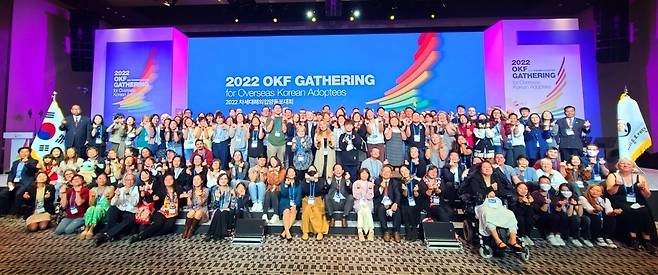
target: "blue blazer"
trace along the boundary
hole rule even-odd
[[[526,150],[526,155],[531,159],[539,159],[544,157],[548,149],[548,144],[545,140],[551,138],[551,130],[543,130],[543,128],[538,127],[534,127],[528,132],[524,132],[524,138]],[[539,142],[539,147],[535,146]]]
[[[301,206],[302,195],[301,184],[296,181],[292,186],[288,187],[283,182],[280,184],[279,213],[281,216],[284,210],[290,208],[291,197],[293,198],[296,206],[297,210],[299,210]]]

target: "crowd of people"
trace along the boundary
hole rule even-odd
[[[516,113],[493,107],[481,114],[474,107],[457,106],[455,112],[375,109],[332,110],[328,104],[318,111],[289,109],[276,104],[248,114],[239,109],[223,112],[194,114],[188,109],[176,114],[152,114],[138,118],[116,114],[108,123],[101,114],[86,118],[76,104],[59,128],[66,132],[65,148],[56,147],[40,160],[32,159],[29,147],[21,148],[9,174],[8,188],[0,190],[0,212],[22,215],[29,231],[45,230],[55,225],[55,234],[80,234],[81,239],[95,239],[97,246],[129,234],[131,243],[174,232],[178,217],[185,218],[184,239],[193,236],[200,224],[210,221],[205,240],[220,240],[232,236],[236,219],[261,218],[271,224],[283,224],[282,239],[293,240],[291,228],[297,219],[301,219],[302,240],[323,239],[331,227],[348,225],[348,216],[353,211],[356,216],[359,241],[375,241],[375,222],[379,223],[384,241],[401,242],[401,226],[405,228],[405,239],[412,241],[422,237],[421,217],[442,222],[455,220],[455,209],[473,206],[483,234],[492,236],[499,248],[521,249],[521,244],[533,245],[530,233],[536,227],[547,242],[554,246],[599,247],[615,248],[621,239],[633,247],[655,253],[653,220],[646,201],[651,194],[646,179],[636,172],[633,160],[622,159],[611,168],[596,145],[589,142],[590,122],[576,117],[576,109],[568,105],[556,120],[551,112],[535,113],[524,107]],[[507,243],[495,232],[499,226],[510,231]]]

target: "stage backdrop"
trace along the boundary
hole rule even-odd
[[[242,108],[247,111],[278,102],[296,110],[302,108],[319,110],[324,104],[330,104],[334,108],[339,106],[364,108],[383,106],[388,109],[401,109],[408,107],[453,110],[458,103],[484,110],[485,104],[484,79],[483,32],[453,32],[448,33],[415,33],[275,36],[190,38],[188,105],[195,111],[227,110],[231,108]]]
[[[106,124],[110,124],[113,114],[120,113],[137,117],[138,124],[142,115],[167,112],[171,113],[187,108],[187,62],[188,40],[184,34],[173,28],[145,28],[143,29],[122,29],[96,30],[95,43],[92,99],[92,114],[104,114]]]

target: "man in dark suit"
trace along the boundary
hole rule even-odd
[[[59,128],[60,130],[65,131],[65,148],[74,147],[79,157],[86,158],[86,153],[85,151],[87,142],[91,139],[91,122],[89,117],[81,115],[81,109],[79,105],[73,105],[71,109],[71,115],[66,117],[65,118]]]
[[[334,215],[334,210],[342,210],[343,212],[341,218],[341,227],[347,227],[347,217],[352,209],[354,204],[354,200],[351,191],[352,189],[351,182],[344,172],[343,167],[339,164],[335,164],[333,168],[333,175],[328,180],[329,188],[325,200],[327,215],[330,219],[330,226],[335,227],[335,219],[338,215]]]
[[[339,156],[341,159],[341,163],[346,171],[349,172],[351,181],[355,181],[357,178],[357,172],[359,165],[358,154],[363,151],[364,142],[362,138],[354,132],[353,122],[351,120],[347,120],[344,125],[345,129],[344,133],[339,136],[338,142],[339,148],[343,151]]]
[[[391,178],[393,167],[389,165],[385,165],[382,169],[380,176],[375,182],[373,203],[375,211],[380,223],[380,228],[384,235],[384,241],[389,242],[391,239],[391,232],[387,224],[388,220],[388,216],[392,218],[393,224],[394,239],[397,243],[401,241],[400,231],[401,223],[401,215],[399,206],[401,197],[401,188],[398,182]]]
[[[571,155],[575,155],[582,157],[583,146],[581,138],[583,133],[589,133],[591,125],[589,121],[578,118],[575,117],[576,111],[575,107],[571,106],[566,106],[563,111],[566,117],[555,121],[559,128],[558,136],[559,138],[559,149],[562,160],[567,160]]]
[[[21,202],[20,196],[24,193],[28,186],[34,182],[36,174],[40,168],[37,160],[31,158],[31,147],[23,147],[18,150],[19,159],[13,162],[8,176],[7,187],[0,188],[0,213],[17,213]]]

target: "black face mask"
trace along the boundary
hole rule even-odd
[[[316,175],[317,173],[317,171],[309,171],[307,174],[312,177]]]

